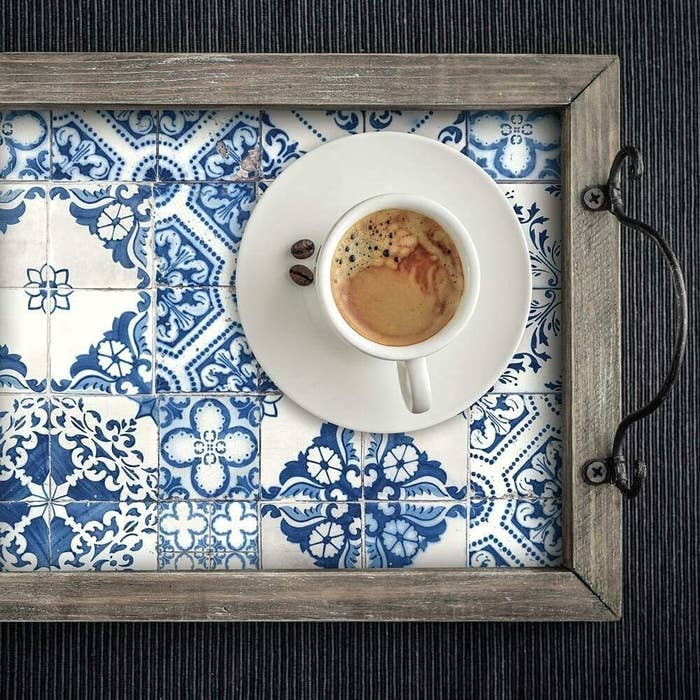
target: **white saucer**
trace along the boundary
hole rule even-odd
[[[438,424],[460,413],[494,384],[513,355],[523,333],[529,309],[531,283],[527,247],[518,220],[500,188],[477,165],[452,148],[423,137],[398,133],[373,133],[344,137],[312,151],[284,170],[259,200],[245,229],[238,256],[236,288],[241,322],[253,353],[275,384],[296,403],[324,420],[356,430],[375,432],[405,432]],[[454,342],[428,359],[434,402],[428,413],[410,414],[401,396],[395,363],[367,357],[341,340],[319,314],[315,286],[299,287],[290,281],[287,270],[296,262],[288,251],[295,240],[309,237],[319,246],[335,221],[354,204],[373,195],[390,192],[419,193],[444,205],[464,223],[477,249],[482,283],[477,307],[466,328]]]

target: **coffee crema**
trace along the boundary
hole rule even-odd
[[[385,209],[365,216],[348,228],[335,249],[331,269],[331,289],[336,306],[345,320],[354,330],[371,341],[388,346],[405,346],[422,342],[439,332],[453,317],[463,296],[465,283],[460,256],[450,235],[434,220],[420,213],[404,209]]]

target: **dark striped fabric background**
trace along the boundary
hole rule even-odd
[[[0,7],[0,51],[158,51],[508,52],[617,53],[622,60],[622,139],[642,148],[648,171],[627,197],[633,214],[662,226],[678,253],[689,279],[692,323],[690,350],[680,386],[656,416],[634,431],[627,444],[627,457],[646,457],[650,466],[650,479],[639,499],[625,507],[625,612],[620,624],[73,624],[0,625],[0,697],[17,698],[305,698],[689,698],[700,695],[700,572],[699,364],[696,349],[700,203],[700,12],[696,0],[555,0],[448,2],[421,0],[318,0],[269,2],[265,0],[52,0],[2,0]],[[658,383],[667,365],[672,312],[670,279],[650,245],[624,235],[622,272],[624,295],[624,406],[631,409],[641,403]]]

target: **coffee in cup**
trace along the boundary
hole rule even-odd
[[[360,219],[348,228],[336,246],[331,264],[331,289],[335,305],[345,321],[358,333],[369,340],[385,346],[408,346],[427,340],[444,328],[454,316],[464,293],[465,277],[458,250],[448,232],[432,218],[418,212],[399,208],[374,211]]]

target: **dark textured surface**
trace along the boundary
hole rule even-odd
[[[419,624],[15,625],[0,625],[0,694],[4,697],[163,697],[346,698],[455,697],[514,698],[577,697],[692,698],[700,693],[699,535],[700,469],[698,462],[698,357],[696,353],[699,197],[700,109],[700,12],[696,1],[539,1],[430,2],[423,0],[268,2],[264,0],[158,0],[54,0],[4,0],[0,6],[0,51],[163,51],[516,52],[615,53],[622,59],[622,140],[639,146],[647,159],[647,174],[629,195],[631,212],[667,232],[687,272],[691,304],[690,354],[678,389],[656,415],[632,432],[626,450],[629,457],[646,457],[651,476],[640,498],[625,507],[625,610],[620,624],[485,625]],[[624,407],[636,408],[660,381],[668,360],[667,335],[672,319],[670,279],[650,245],[625,237],[623,246],[624,334]]]

